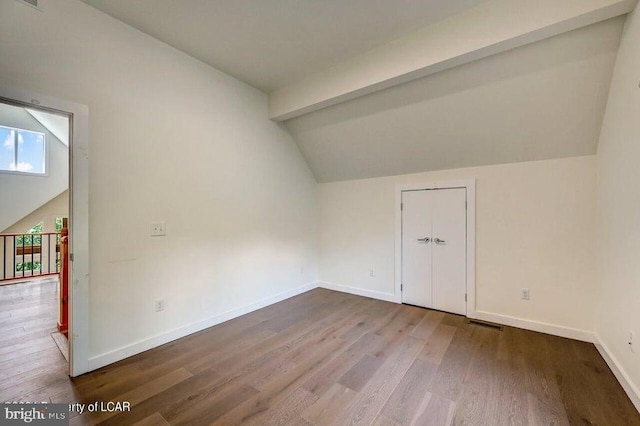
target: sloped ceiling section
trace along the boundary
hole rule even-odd
[[[87,3],[124,22],[266,92],[285,86],[304,77],[383,44],[482,3],[488,0],[318,0],[314,1],[280,0],[82,0]]]
[[[323,182],[402,174],[434,170],[595,154],[609,87],[625,17],[618,17],[531,44],[285,121],[318,181]]]
[[[63,116],[32,109],[26,108],[24,109],[42,125],[46,128],[61,142],[67,147],[69,146],[69,119]]]
[[[323,182],[492,164],[594,154],[625,15],[636,6],[638,0],[334,0],[303,2],[296,0],[135,0],[82,0],[107,13],[199,59],[269,92],[269,118],[286,124],[319,182]]]
[[[489,0],[408,35],[379,46],[367,52],[315,73],[269,94],[269,117],[277,121],[285,121],[327,107],[465,64],[557,35],[629,13],[634,7],[638,0]]]

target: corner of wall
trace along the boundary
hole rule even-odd
[[[402,303],[398,299],[394,294],[372,290],[349,286],[320,281],[318,284],[318,287],[345,293],[366,297],[385,301],[397,303]]]
[[[636,385],[635,385],[622,365],[612,353],[596,332],[594,338],[594,343],[597,349],[617,379],[638,411],[640,411],[640,391]]]

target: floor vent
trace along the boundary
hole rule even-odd
[[[469,324],[476,325],[496,330],[501,331],[503,330],[503,326],[501,325],[483,321],[474,319],[467,319],[467,323]]]

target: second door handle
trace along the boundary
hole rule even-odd
[[[420,238],[416,240],[419,242],[424,243],[428,243],[432,241],[436,244],[444,244],[447,242],[437,237],[432,239],[428,237],[423,237],[425,238]]]

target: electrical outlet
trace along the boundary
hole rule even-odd
[[[155,301],[155,311],[158,312],[163,311],[165,308],[165,303],[164,299],[159,299]]]
[[[635,352],[633,344],[634,336],[634,332],[631,330],[629,330],[628,335],[628,347],[631,352]]]
[[[166,234],[166,224],[163,222],[152,222],[150,226],[150,235],[153,236],[165,236]]]
[[[528,288],[522,288],[521,293],[521,299],[524,300],[530,300],[530,292]]]
[[[369,272],[369,276],[371,277],[375,277],[375,273],[374,269],[370,269]]]

